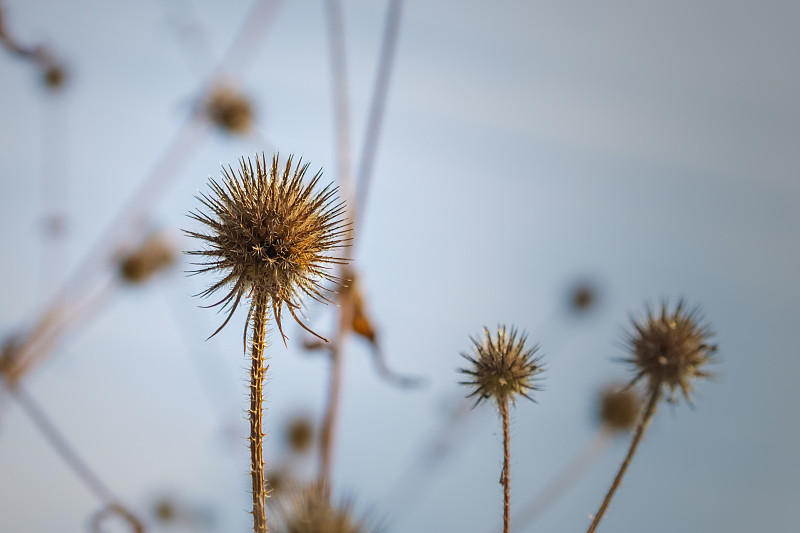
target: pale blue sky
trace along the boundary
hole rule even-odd
[[[792,531],[800,492],[796,327],[798,297],[800,201],[800,58],[800,7],[794,2],[533,2],[406,2],[389,101],[357,262],[390,362],[397,369],[429,378],[423,391],[399,391],[376,378],[363,345],[350,343],[335,473],[338,489],[392,531],[454,531],[490,533],[501,523],[501,434],[491,407],[481,407],[440,471],[424,481],[424,497],[414,506],[386,495],[464,391],[455,370],[481,326],[513,321],[541,344],[548,367],[538,405],[518,403],[512,425],[512,507],[528,500],[593,435],[592,403],[599,386],[627,375],[612,359],[624,355],[616,345],[622,325],[648,301],[682,296],[703,307],[721,345],[717,382],[701,383],[695,408],[661,409],[601,529],[623,533]],[[0,329],[3,335],[25,326],[137,187],[193,108],[199,85],[222,55],[249,9],[250,1],[150,0],[143,2],[67,2],[6,0],[4,14],[20,41],[48,41],[71,66],[73,77],[60,105],[48,100],[31,67],[0,52],[0,226],[3,240]],[[141,512],[162,492],[214,511],[219,531],[247,531],[249,497],[243,413],[247,362],[241,352],[241,315],[215,340],[203,342],[220,318],[190,297],[210,280],[184,277],[178,267],[144,289],[116,291],[101,314],[68,337],[52,358],[25,381],[30,391],[113,488]],[[262,44],[233,69],[259,109],[258,136],[235,140],[210,131],[157,205],[152,227],[170,229],[178,247],[194,247],[180,235],[196,193],[222,164],[270,147],[302,156],[332,180],[336,171],[325,21],[322,2],[280,2]],[[12,400],[0,399],[0,530],[11,532],[81,531],[96,502],[62,465]],[[265,426],[274,428],[265,457],[281,457],[280,424],[297,411],[320,415],[325,389],[325,361],[282,346],[274,335]],[[386,2],[344,1],[354,142],[361,146]],[[40,226],[45,133],[68,130],[66,168],[70,229],[66,258],[41,238]],[[626,449],[623,438],[528,531],[584,531]],[[603,307],[583,321],[563,314],[564,291],[585,276],[601,283]],[[179,12],[206,31],[211,58],[187,60],[169,22]],[[310,316],[324,331],[332,313],[314,308]]]

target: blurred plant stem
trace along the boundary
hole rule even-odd
[[[599,524],[603,517],[616,491],[619,487],[632,459],[636,452],[645,431],[656,410],[657,404],[661,396],[661,383],[651,384],[650,398],[644,411],[640,422],[637,427],[627,455],[622,464],[614,480],[599,509],[595,515],[587,533],[595,533]]]

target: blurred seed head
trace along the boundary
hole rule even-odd
[[[306,184],[302,183],[309,164],[293,166],[291,155],[281,169],[277,153],[268,167],[263,154],[261,158],[255,157],[255,167],[250,159],[241,158],[239,172],[223,168],[223,178],[221,184],[210,178],[211,195],[201,194],[198,198],[208,211],[194,211],[189,216],[204,225],[207,233],[184,232],[206,243],[207,249],[187,252],[205,259],[193,273],[216,272],[222,277],[199,295],[206,297],[221,290],[225,295],[213,305],[227,309],[229,314],[215,334],[227,324],[242,299],[258,291],[269,298],[277,325],[283,336],[281,314],[284,306],[301,327],[316,335],[306,327],[297,315],[303,295],[321,302],[331,302],[324,294],[328,290],[321,282],[339,283],[338,278],[330,273],[333,265],[345,264],[346,260],[332,256],[333,252],[343,247],[346,241],[346,225],[343,220],[344,204],[336,199],[336,189],[329,185],[315,192],[322,175],[318,173]]]
[[[540,389],[536,386],[537,377],[542,371],[541,357],[537,357],[538,346],[526,347],[527,335],[523,332],[517,339],[518,331],[512,326],[508,331],[504,325],[499,327],[494,335],[484,326],[484,334],[478,338],[471,338],[473,345],[473,354],[460,354],[471,363],[470,368],[459,369],[459,372],[469,375],[473,380],[460,383],[473,389],[468,398],[477,397],[475,405],[489,398],[494,398],[499,404],[508,401],[514,401],[517,396],[521,395],[533,401],[530,392]]]
[[[175,501],[168,497],[163,497],[155,501],[153,505],[152,513],[156,521],[163,524],[167,524],[174,523],[179,518],[180,512],[178,505]]]
[[[568,298],[568,306],[570,311],[575,315],[582,315],[594,309],[597,305],[599,294],[598,288],[594,283],[587,281],[582,281],[575,284],[569,289]]]
[[[334,506],[322,485],[318,483],[313,483],[303,487],[294,489],[287,493],[285,498],[279,499],[278,515],[281,523],[275,530],[280,533],[365,533],[369,531],[362,521],[354,518],[351,505]]]
[[[668,303],[664,301],[657,312],[647,305],[645,318],[638,320],[632,319],[632,328],[625,333],[625,343],[632,357],[624,361],[632,364],[636,375],[633,382],[646,377],[650,391],[661,386],[669,392],[669,401],[675,401],[675,392],[678,388],[689,402],[695,378],[709,378],[711,374],[704,367],[712,361],[718,346],[708,342],[714,334],[701,315],[699,308],[686,309],[684,301],[680,300],[674,310],[670,311]]]
[[[176,253],[174,248],[167,238],[157,233],[145,240],[139,247],[123,257],[119,264],[119,271],[123,280],[132,284],[139,284],[147,282],[157,273],[172,265],[176,258]]]
[[[611,431],[618,432],[630,431],[635,427],[638,420],[642,405],[641,397],[634,388],[617,385],[612,385],[605,388],[599,396],[598,418],[603,427]]]
[[[43,67],[42,72],[42,81],[48,89],[54,90],[58,90],[63,88],[68,77],[66,69],[63,65],[52,62]]]
[[[303,453],[309,450],[314,440],[314,427],[313,422],[307,417],[303,416],[299,416],[292,419],[288,425],[286,435],[289,446],[292,451],[298,453]]]
[[[254,110],[250,100],[242,93],[230,86],[222,85],[212,90],[205,103],[204,107],[205,113],[209,120],[221,130],[227,133],[241,135],[248,134],[254,122]]]

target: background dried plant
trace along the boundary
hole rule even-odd
[[[794,66],[798,37],[790,9],[784,3],[681,5],[533,3],[470,4],[345,1],[324,3],[181,0],[121,4],[2,0],[3,27],[20,47],[46,46],[66,76],[56,92],[43,83],[42,65],[0,46],[0,181],[0,230],[3,240],[0,315],[1,340],[37,338],[12,365],[26,390],[72,446],[151,530],[246,531],[247,488],[241,389],[244,360],[225,356],[241,342],[241,331],[224,331],[206,344],[197,335],[219,325],[187,296],[204,287],[183,279],[181,263],[139,284],[121,284],[119,259],[163,227],[183,250],[180,234],[191,199],[217,167],[244,154],[298,151],[338,182],[350,175],[344,194],[356,196],[354,265],[365,314],[387,367],[397,375],[426,378],[427,389],[407,390],[379,376],[372,341],[360,332],[339,343],[339,414],[330,454],[333,496],[355,492],[358,506],[373,506],[391,531],[451,530],[485,532],[497,527],[497,464],[483,459],[497,451],[496,420],[489,409],[471,412],[452,374],[471,328],[495,317],[526,325],[548,353],[548,389],[537,408],[518,412],[512,430],[516,449],[538,452],[515,454],[515,502],[528,502],[598,434],[594,418],[598,385],[623,378],[612,343],[619,323],[647,297],[686,297],[703,304],[726,351],[719,384],[697,387],[697,411],[656,419],[630,478],[603,525],[613,531],[705,531],[789,530],[793,526],[799,435],[790,424],[797,397],[795,347],[798,196],[796,137],[800,75]],[[28,531],[79,530],[102,506],[46,442],[12,395],[0,391],[0,529]],[[330,352],[301,350],[298,345],[274,360],[269,404],[279,428],[300,410],[321,426],[328,396]],[[528,530],[581,530],[625,452],[619,438]],[[249,97],[257,113],[245,135],[231,135],[210,124],[201,104],[219,83],[228,83]],[[282,438],[267,439],[276,470],[303,482],[319,475],[318,452],[291,459]],[[591,313],[575,313],[571,290],[587,280],[598,291]],[[333,70],[346,105],[336,126],[329,54],[337,41],[344,51]],[[325,335],[343,328],[338,313],[311,308],[311,324]],[[171,524],[160,522],[153,502],[167,498],[181,509]],[[399,30],[385,18],[401,13]],[[383,122],[371,117],[386,102]],[[372,88],[389,87],[381,98]]]

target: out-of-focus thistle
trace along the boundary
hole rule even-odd
[[[642,403],[640,395],[634,388],[616,385],[612,385],[605,388],[599,396],[597,411],[597,417],[604,430],[611,433],[628,432],[635,427],[641,411]]]
[[[623,361],[632,365],[635,375],[630,386],[645,378],[648,400],[637,426],[629,451],[587,532],[595,532],[611,501],[640,443],[645,430],[654,414],[659,400],[665,391],[668,395],[668,401],[673,402],[678,388],[689,403],[694,380],[698,378],[707,378],[712,376],[704,367],[713,360],[713,355],[717,347],[708,341],[714,335],[697,307],[688,310],[681,299],[672,312],[667,302],[662,303],[658,312],[647,306],[645,317],[641,320],[632,319],[632,328],[625,333],[625,343],[632,357]]]
[[[338,506],[332,504],[324,485],[316,482],[303,487],[297,487],[290,489],[288,493],[279,497],[278,514],[280,518],[281,524],[277,529],[280,533],[366,533],[371,530],[367,529],[363,521],[355,518],[350,506],[346,504]]]
[[[236,135],[244,135],[250,132],[254,119],[255,112],[250,99],[245,95],[231,86],[221,85],[212,90],[203,105],[203,110],[208,120],[223,132]]]
[[[508,533],[510,526],[510,453],[509,402],[513,403],[517,396],[521,395],[535,402],[530,394],[537,389],[538,374],[542,372],[541,357],[536,356],[539,346],[525,347],[527,337],[524,331],[517,339],[517,330],[512,326],[508,332],[505,326],[499,326],[494,336],[484,326],[484,335],[476,339],[472,339],[474,351],[472,355],[460,354],[471,363],[471,368],[458,370],[470,376],[473,380],[460,383],[473,388],[468,397],[477,397],[475,405],[486,399],[492,398],[496,401],[502,421],[504,446],[504,464],[500,480],[504,490],[504,500],[503,515],[504,533]]]
[[[322,282],[327,281],[337,284],[339,280],[330,273],[330,266],[346,262],[331,255],[345,243],[344,205],[336,199],[336,189],[330,186],[315,191],[322,174],[318,173],[306,184],[302,183],[309,164],[293,166],[291,155],[281,170],[277,153],[268,167],[263,153],[255,162],[242,158],[237,174],[231,167],[224,169],[222,183],[210,179],[211,195],[199,194],[198,199],[208,211],[195,211],[189,216],[207,227],[207,233],[189,231],[185,233],[206,242],[206,249],[188,253],[206,258],[193,273],[216,272],[222,277],[199,295],[207,297],[222,290],[224,297],[208,307],[219,306],[228,311],[228,316],[212,336],[219,332],[229,321],[243,298],[251,300],[246,324],[251,327],[250,434],[254,530],[259,533],[267,530],[265,504],[268,492],[262,456],[262,425],[263,382],[268,367],[265,363],[266,327],[270,310],[285,343],[281,319],[284,306],[301,327],[314,334],[299,318],[301,298],[307,296],[319,301],[328,302]]]

